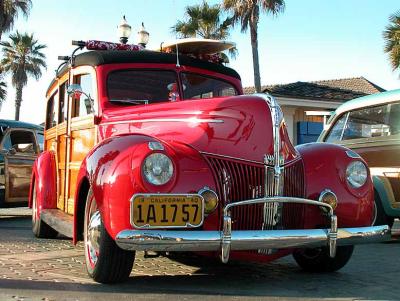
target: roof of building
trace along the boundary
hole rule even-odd
[[[0,119],[0,126],[4,127],[17,128],[25,128],[30,129],[43,130],[43,127],[39,125],[34,124],[20,121],[12,120],[8,120]]]
[[[262,86],[262,91],[271,93],[275,96],[289,97],[293,98],[322,100],[345,101],[367,95],[385,91],[384,89],[374,84],[363,77],[359,77],[355,78],[351,78],[331,80],[326,80],[310,82],[300,82],[278,85]],[[250,94],[255,92],[254,87],[247,87],[243,89],[245,94]]]

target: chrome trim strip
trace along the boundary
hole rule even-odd
[[[266,203],[280,202],[281,203],[290,203],[305,204],[318,206],[327,208],[330,215],[334,215],[332,207],[328,204],[319,202],[318,201],[300,198],[290,197],[277,196],[275,197],[260,198],[258,199],[241,201],[233,203],[230,203],[225,206],[224,211],[223,211],[225,216],[229,214],[229,210],[233,207],[237,206],[248,205]]]
[[[164,150],[164,148],[163,144],[157,141],[152,141],[148,142],[148,148],[151,150]]]
[[[354,159],[358,159],[362,157],[357,153],[351,150],[348,150],[345,152],[347,156]]]
[[[238,161],[245,163],[245,162],[252,163],[260,165],[260,167],[264,165],[265,163],[262,161],[258,161],[250,160],[238,157],[236,157],[225,155],[218,154],[207,152],[200,151],[199,153],[206,156],[208,155],[211,156],[218,158],[224,159],[228,159]],[[282,166],[285,167],[292,164],[293,164],[298,161],[301,160],[301,157],[297,156],[299,157],[295,157],[293,160],[285,162],[286,163]],[[271,166],[269,163],[268,166]]]
[[[105,125],[128,124],[126,123],[137,123],[158,122],[176,122],[197,123],[224,123],[224,121],[220,119],[199,119],[195,117],[190,117],[192,118],[162,118],[146,119],[142,119],[123,121],[119,121],[111,122],[113,121],[101,123],[100,126]]]
[[[284,119],[283,118],[283,113],[276,99],[272,95],[268,94],[256,94],[254,95],[264,99],[268,105],[270,109],[271,115],[271,119],[273,124],[273,128],[272,135],[273,133],[274,151],[274,188],[273,195],[275,196],[282,195],[283,191],[283,184],[281,184],[281,174],[284,167],[280,167],[280,145],[281,141],[280,134],[280,128]],[[268,163],[267,159],[267,155],[264,158],[264,164]],[[265,196],[267,196],[266,191],[265,192]]]
[[[227,156],[228,155],[223,155],[212,153],[200,151],[200,154],[207,156],[207,155],[212,156],[218,158],[233,160],[237,160],[238,161],[252,163],[260,165],[260,166],[263,165],[263,162],[259,161],[250,160],[237,157]]]

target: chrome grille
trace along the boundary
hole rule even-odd
[[[245,161],[222,158],[218,156],[207,155],[206,159],[211,167],[217,188],[217,192],[224,205],[230,203],[244,200],[260,198],[264,197],[264,190],[265,167],[263,164]],[[302,228],[304,211],[304,205],[298,204],[286,204],[270,203],[268,204],[259,204],[234,207],[231,212],[233,230],[288,229]],[[304,197],[304,172],[302,160],[298,160],[289,164],[284,168],[281,180],[284,184],[283,189],[283,196]],[[273,196],[273,166],[267,166],[267,184],[266,186],[267,196]]]

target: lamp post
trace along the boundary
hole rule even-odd
[[[144,25],[143,21],[142,24],[140,31],[137,34],[138,44],[144,47],[145,49],[147,42],[148,44],[149,38],[149,32],[146,31]]]
[[[120,41],[122,44],[126,44],[131,34],[131,26],[128,24],[124,15],[119,26],[118,27],[118,33]]]

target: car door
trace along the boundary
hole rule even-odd
[[[5,204],[20,202],[26,202],[28,197],[32,168],[34,162],[37,156],[39,149],[33,130],[25,129],[9,129],[1,143],[1,150],[4,157],[5,167],[4,174],[5,172]]]
[[[74,208],[74,199],[78,175],[81,164],[86,156],[95,144],[96,138],[96,132],[94,122],[94,115],[91,106],[91,101],[88,97],[95,100],[97,95],[95,87],[96,87],[95,74],[93,69],[83,67],[73,71],[78,74],[74,74],[73,79],[75,84],[79,84],[86,95],[82,95],[79,99],[72,99],[70,96],[71,106],[71,118],[68,119],[69,141],[66,159],[67,159],[66,168],[66,194],[65,211],[70,214],[73,214]]]

